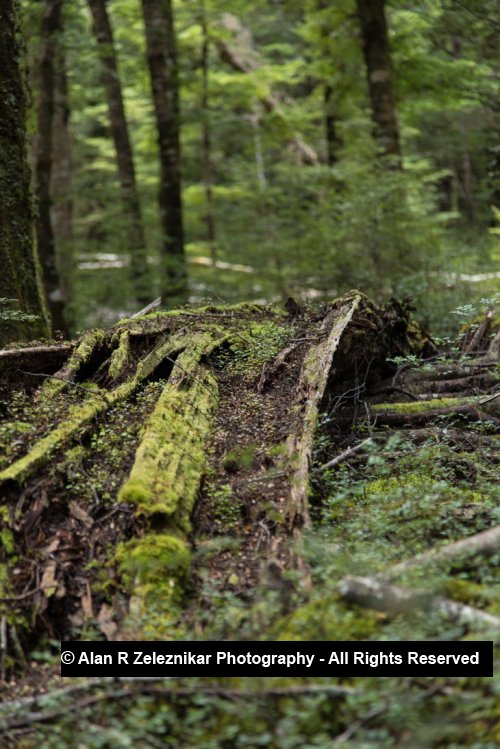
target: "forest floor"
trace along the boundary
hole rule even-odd
[[[90,331],[73,344],[36,345],[0,352],[0,418],[1,566],[0,734],[6,746],[90,747],[141,746],[185,746],[358,747],[471,746],[489,749],[499,742],[498,683],[489,679],[217,679],[119,684],[106,679],[60,681],[56,651],[59,639],[294,639],[298,640],[493,639],[500,628],[498,470],[499,410],[498,325],[492,310],[463,330],[454,345],[443,351],[412,322],[409,310],[395,301],[381,309],[356,292],[330,304],[304,309],[289,299],[286,310],[249,305],[155,314],[123,322],[108,331]],[[76,745],[74,735],[94,728]]]

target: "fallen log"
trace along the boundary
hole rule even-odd
[[[464,403],[466,404],[454,405],[445,407],[419,411],[412,413],[400,413],[377,410],[372,412],[378,426],[382,425],[392,427],[412,427],[425,426],[435,419],[442,417],[448,417],[450,421],[460,417],[468,421],[481,422],[489,422],[497,427],[500,427],[500,420],[491,413],[487,413],[471,403]]]
[[[433,549],[392,566],[383,575],[390,579],[415,568],[446,562],[463,560],[475,556],[487,557],[498,553],[500,549],[500,525],[453,543],[448,544],[437,549]]]
[[[388,613],[390,615],[407,614],[416,610],[431,611],[458,624],[470,624],[474,626],[492,628],[500,630],[500,618],[469,606],[457,603],[448,599],[419,590],[411,590],[393,585],[371,577],[361,577],[347,576],[338,585],[338,592],[349,602]]]

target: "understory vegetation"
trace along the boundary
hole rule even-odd
[[[56,676],[58,638],[176,640],[471,640],[494,638],[500,624],[498,525],[498,328],[493,307],[460,309],[461,335],[438,348],[398,302],[381,309],[357,292],[326,306],[285,310],[248,305],[152,314],[122,322],[109,331],[91,331],[51,366],[44,348],[10,348],[1,364],[4,382],[21,369],[25,376],[5,399],[0,432],[8,448],[0,466],[0,484],[6,499],[2,513],[2,609],[5,626],[2,668],[16,694],[0,708],[5,746],[94,749],[136,746],[249,747],[392,747],[416,746],[493,748],[499,741],[498,683],[487,678],[180,678],[141,680],[79,679],[61,687]],[[376,600],[362,590],[372,584],[381,588]],[[310,466],[303,481],[300,465]]]

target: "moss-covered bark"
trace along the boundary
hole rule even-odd
[[[38,266],[33,241],[33,213],[30,189],[30,175],[26,152],[26,84],[22,60],[23,49],[18,24],[19,3],[15,0],[5,0],[0,7],[0,265],[0,298],[15,299],[20,310],[37,318],[33,322],[0,321],[0,345],[16,339],[30,339],[48,334],[48,327],[40,289]]]

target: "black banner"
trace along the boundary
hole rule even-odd
[[[438,641],[365,641],[357,642],[323,641],[319,642],[285,641],[270,642],[178,641],[141,641],[109,642],[67,641],[61,643],[61,676],[156,677],[178,677],[197,676],[216,677],[279,676],[302,677],[410,676],[455,677],[473,676],[488,677],[493,676],[493,643],[488,641],[462,642]]]

